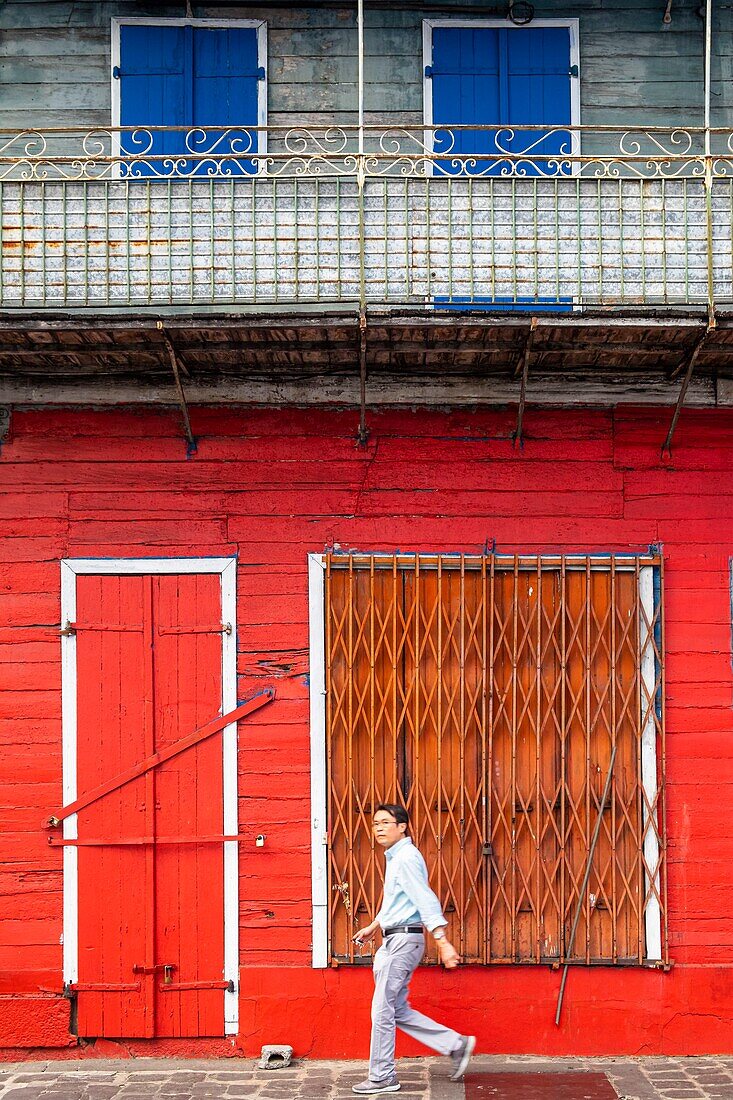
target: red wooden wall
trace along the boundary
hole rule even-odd
[[[16,411],[0,460],[0,1040],[8,1058],[16,1047],[69,1046],[69,1004],[54,993],[61,984],[61,851],[49,848],[40,821],[61,802],[59,559],[67,556],[238,555],[240,697],[274,680],[279,698],[240,729],[240,819],[242,832],[267,833],[267,847],[241,846],[241,1048],[252,1054],[264,1042],[288,1042],[312,1056],[364,1056],[368,1045],[369,972],[310,970],[310,913],[307,553],[336,545],[371,550],[480,551],[495,539],[498,550],[641,550],[662,543],[666,567],[669,895],[671,952],[676,965],[670,974],[602,969],[572,971],[560,1030],[552,1023],[559,975],[539,967],[419,973],[413,999],[428,1011],[442,1011],[458,1029],[478,1032],[481,1051],[648,1053],[730,1051],[733,1041],[733,691],[729,561],[733,547],[733,416],[728,412],[688,411],[681,417],[671,461],[659,462],[671,410],[622,409],[611,411],[529,411],[523,451],[511,449],[512,412],[388,412],[370,415],[370,445],[357,449],[353,412],[193,410],[199,453],[188,460],[176,414],[128,411]]]

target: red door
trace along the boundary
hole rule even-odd
[[[89,805],[78,814],[78,1034],[84,1037],[224,1036],[224,948],[223,845],[209,838],[223,835],[222,743],[220,735],[211,737]],[[77,792],[82,796],[214,719],[222,707],[222,641],[220,577],[214,574],[193,575],[77,576]]]

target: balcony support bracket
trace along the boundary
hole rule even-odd
[[[11,410],[10,406],[0,406],[0,453],[4,444],[9,441],[11,429]]]
[[[188,407],[181,379],[181,372],[182,364],[179,363],[174,346],[161,320],[157,324],[157,328],[161,335],[168,355],[173,375],[183,422],[184,431],[187,443],[187,455],[194,455],[197,451],[197,442],[192,431]]]
[[[716,322],[714,312],[710,310],[707,325],[704,332],[699,336],[687,359],[683,360],[671,374],[671,380],[677,379],[684,370],[684,375],[674,411],[667,435],[661,449],[661,458],[671,457],[671,448],[673,435],[683,406],[686,395],[698,357],[711,333],[715,330]]]
[[[514,372],[514,380],[521,374],[520,395],[516,427],[511,437],[513,446],[523,446],[523,420],[526,401],[526,391],[529,367],[533,343],[538,321],[537,317],[532,317],[529,331],[527,335],[521,359]]]
[[[364,448],[367,444],[369,433],[366,423],[366,392],[367,370],[366,360],[367,342],[367,327],[366,310],[362,309],[359,315],[359,358],[360,380],[360,416],[357,437],[357,445]]]

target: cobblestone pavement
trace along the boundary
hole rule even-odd
[[[31,1062],[0,1065],[0,1100],[200,1100],[288,1100],[292,1099],[341,1100],[351,1096],[351,1085],[365,1076],[366,1063],[302,1061],[287,1069],[261,1071],[253,1061],[177,1061],[171,1060]],[[582,1070],[606,1073],[619,1096],[631,1100],[733,1100],[733,1057],[613,1059],[583,1059],[484,1056],[473,1059],[472,1072],[512,1071],[539,1072]],[[429,1058],[400,1060],[401,1096],[415,1100],[464,1100],[464,1087],[448,1080],[446,1060]]]

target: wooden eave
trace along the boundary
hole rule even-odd
[[[22,402],[22,395],[38,388],[40,400],[53,400],[54,386],[65,392],[92,390],[100,401],[108,387],[136,389],[170,385],[171,371],[166,343],[155,323],[161,319],[175,350],[188,394],[195,400],[196,390],[229,383],[307,383],[317,390],[319,381],[359,378],[359,326],[355,314],[154,316],[150,314],[80,318],[65,316],[0,316],[0,401]],[[651,380],[661,384],[677,375],[706,329],[706,317],[667,313],[659,316],[592,314],[538,317],[532,340],[530,378],[541,377],[546,384],[598,387],[599,383],[643,390]],[[523,360],[531,323],[530,315],[448,314],[422,315],[369,312],[367,320],[367,367],[371,394],[377,399],[380,381],[415,382],[415,402],[420,401],[420,380],[480,381],[514,382]],[[733,318],[722,318],[708,335],[695,364],[696,380],[733,379]]]

